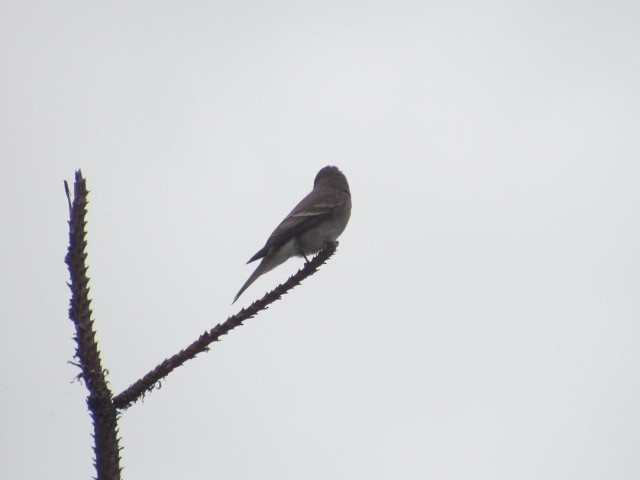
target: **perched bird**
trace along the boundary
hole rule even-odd
[[[351,197],[348,183],[344,174],[336,166],[326,166],[319,171],[314,181],[314,188],[306,197],[302,199],[272,233],[265,244],[247,263],[263,259],[245,283],[235,297],[233,303],[237,300],[242,293],[261,275],[273,269],[288,259],[294,256],[302,256],[308,261],[306,255],[316,253],[324,246],[325,242],[336,240],[344,230],[349,220],[351,212]]]

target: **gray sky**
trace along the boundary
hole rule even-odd
[[[169,377],[161,388],[121,416],[124,478],[329,479],[640,479],[640,294],[640,160],[640,5],[634,1],[463,2],[127,2],[4,1],[0,18],[0,143],[2,147],[0,308],[4,330],[0,344],[0,478],[89,478],[93,475],[90,425],[83,386],[75,383],[66,281],[67,208],[62,183],[81,167],[90,185],[89,254],[94,316],[104,363],[114,392],[119,392],[166,357],[292,274],[302,263],[294,259],[258,280],[232,308],[230,301],[254,267],[245,265],[288,211],[309,191],[319,168],[337,164],[350,179],[353,214],[335,258],[288,296]]]

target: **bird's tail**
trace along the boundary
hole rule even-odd
[[[240,296],[250,285],[256,281],[258,277],[270,271],[274,268],[282,263],[287,258],[282,258],[278,255],[271,255],[267,254],[260,263],[248,279],[243,285],[239,291],[236,295],[232,303],[235,303]]]
[[[259,271],[262,264],[260,264],[243,285],[239,291],[234,298],[232,304],[235,303],[242,293],[264,272]]]

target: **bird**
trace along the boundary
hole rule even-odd
[[[345,175],[335,166],[326,166],[317,173],[312,191],[300,201],[271,234],[263,247],[248,260],[247,264],[263,259],[236,295],[232,303],[235,303],[240,296],[257,278],[278,266],[293,256],[302,256],[308,262],[307,256],[320,251],[326,242],[335,241],[346,228],[351,214],[351,196],[348,182]]]

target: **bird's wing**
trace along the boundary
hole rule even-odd
[[[320,192],[313,190],[304,199],[300,201],[281,223],[276,228],[271,234],[264,247],[253,256],[248,263],[264,257],[269,249],[274,247],[278,247],[284,244],[292,238],[297,236],[332,216],[336,208],[345,203],[345,197],[350,194],[344,191],[334,190],[327,192]]]

